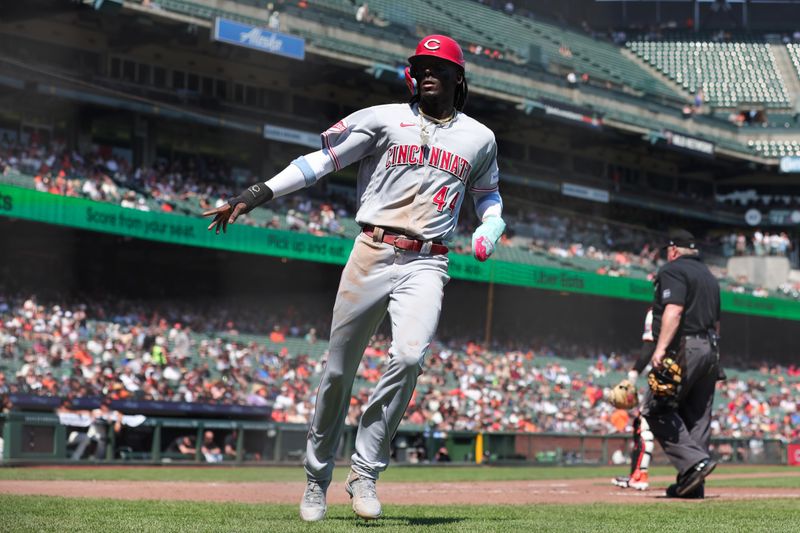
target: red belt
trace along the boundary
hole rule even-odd
[[[371,238],[376,242],[382,242],[401,250],[425,253],[425,248],[430,247],[427,253],[434,255],[444,255],[449,252],[449,248],[444,245],[428,241],[424,241],[410,238],[393,233],[383,229],[383,234],[379,240],[375,238],[376,229],[381,231],[381,228],[376,228],[373,226],[368,225],[363,227],[363,233]]]

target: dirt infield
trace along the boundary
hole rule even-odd
[[[404,505],[504,504],[519,505],[542,503],[564,504],[605,503],[651,503],[665,498],[663,487],[643,492],[613,488],[607,480],[595,479],[532,481],[491,481],[432,483],[383,482],[378,485],[380,498],[385,504]],[[9,480],[0,483],[0,494],[15,494],[124,499],[146,499],[257,503],[298,503],[305,484],[296,482],[233,483],[126,481],[31,481]],[[788,488],[754,488],[740,487],[712,488],[706,491],[706,498],[716,500],[742,500],[772,498],[787,498],[800,499],[800,489]],[[328,493],[328,504],[342,504],[350,502],[342,483],[334,483]],[[715,475],[716,479],[772,477],[768,474],[754,475]],[[652,480],[663,485],[671,481],[669,477],[657,477]],[[699,503],[686,501],[680,503]]]

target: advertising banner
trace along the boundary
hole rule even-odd
[[[305,41],[301,38],[271,31],[261,28],[221,18],[217,18],[214,23],[213,34],[213,40],[253,49],[264,52],[283,56],[299,60],[303,60],[305,56]]]
[[[240,225],[230,226],[226,235],[216,235],[207,229],[209,221],[199,216],[139,211],[112,204],[56,195],[0,184],[0,216],[22,219],[169,243],[341,265],[345,263],[352,248],[352,239],[331,236],[321,237],[295,232]],[[493,282],[508,285],[651,302],[653,295],[653,283],[642,279],[606,276],[587,271],[545,267],[532,264],[492,260],[480,264],[471,255],[450,254],[449,272],[452,278],[481,282]],[[758,298],[748,295],[722,292],[722,311],[795,320],[800,320],[800,302],[773,298]]]

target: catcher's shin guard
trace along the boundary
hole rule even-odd
[[[643,418],[640,414],[634,418],[632,426],[633,430],[633,447],[631,459],[631,466],[630,471],[632,476],[636,472],[639,467],[641,456],[643,452],[643,443],[640,435],[641,431],[641,422]]]
[[[654,437],[644,416],[638,415],[633,424],[634,436],[634,446],[631,464],[631,475],[638,471],[647,472],[651,460],[654,447]]]
[[[648,470],[654,447],[654,436],[650,429],[647,421],[644,416],[639,415],[640,423],[639,436],[640,446],[642,449],[638,458],[638,470],[645,472]]]

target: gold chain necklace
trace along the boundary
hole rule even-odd
[[[428,145],[433,131],[428,132],[428,128],[432,123],[435,131],[436,127],[449,123],[455,118],[456,112],[454,111],[450,116],[443,119],[437,119],[426,114],[418,107],[420,123],[420,137],[421,145],[424,146]],[[425,125],[425,119],[431,122]]]

